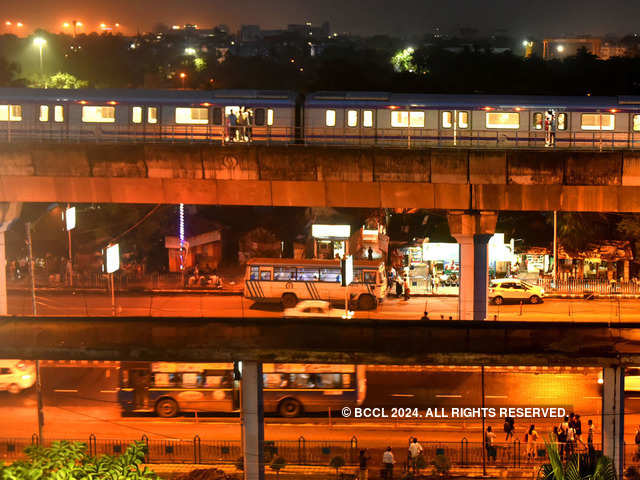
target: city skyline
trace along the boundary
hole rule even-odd
[[[234,32],[243,24],[257,24],[266,29],[284,27],[288,24],[309,21],[317,25],[329,20],[333,31],[367,35],[379,33],[403,36],[430,32],[437,28],[444,32],[454,32],[467,26],[476,29],[482,34],[503,30],[512,36],[547,36],[589,33],[595,35],[633,33],[635,28],[633,19],[640,15],[640,4],[632,4],[623,0],[612,0],[605,12],[598,8],[601,4],[591,0],[568,0],[562,5],[554,5],[552,10],[546,3],[530,4],[519,1],[495,0],[488,5],[470,0],[456,0],[443,4],[429,0],[405,0],[399,3],[386,0],[371,0],[365,4],[360,0],[330,0],[320,3],[308,3],[302,7],[300,0],[273,0],[266,2],[243,0],[230,5],[221,2],[188,0],[179,3],[172,0],[139,0],[133,4],[124,0],[116,0],[108,4],[95,0],[90,0],[79,6],[74,0],[63,0],[59,2],[28,0],[5,7],[3,22],[12,21],[12,26],[4,25],[3,33],[28,33],[40,27],[55,32],[63,30],[62,23],[78,20],[84,24],[80,31],[97,31],[101,23],[112,25],[119,24],[121,32],[128,34],[150,30],[159,23],[170,25],[196,24],[208,27],[226,23]],[[23,22],[22,28],[14,26],[18,22]]]

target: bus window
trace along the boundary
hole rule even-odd
[[[183,373],[182,376],[182,386],[185,388],[190,388],[199,386],[200,382],[200,377],[198,373],[194,373],[188,372],[190,373]]]
[[[294,281],[296,278],[296,267],[274,267],[274,280],[285,281]]]
[[[171,373],[163,373],[157,372],[153,374],[152,381],[153,386],[157,387],[161,387],[172,386],[176,385],[178,382],[177,374]]]
[[[305,268],[298,268],[297,275],[298,280],[303,281],[317,281],[319,277],[319,270],[316,268],[309,268],[303,267]]]
[[[264,388],[278,389],[279,388],[286,388],[288,383],[288,379],[285,374],[275,373],[268,373],[263,375]]]
[[[316,381],[318,388],[342,388],[342,383],[341,374],[337,373],[338,374],[330,373],[323,374],[316,374]]]
[[[271,279],[271,271],[269,270],[261,270],[260,273],[260,280],[263,281],[270,281]]]
[[[320,269],[320,281],[325,282],[336,282],[340,281],[340,269],[336,268],[334,269]]]
[[[363,277],[364,283],[368,283],[375,284],[376,282],[376,271],[363,271]]]
[[[353,386],[353,378],[351,374],[342,374],[342,388],[352,388]]]
[[[296,388],[315,388],[315,383],[312,374],[297,373],[299,374],[290,374],[289,383],[291,387]]]
[[[121,382],[123,387],[129,387],[129,370],[125,368],[121,370],[122,372]]]
[[[250,272],[250,280],[258,280],[259,276],[259,267],[256,266],[252,266]]]

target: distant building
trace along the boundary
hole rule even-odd
[[[604,60],[614,57],[626,56],[628,53],[628,49],[623,45],[608,42],[604,42],[601,48],[600,58]]]
[[[238,38],[240,42],[254,42],[258,41],[262,39],[262,33],[260,27],[257,25],[242,25],[239,33]]]
[[[602,39],[594,37],[589,37],[585,38],[547,38],[543,40],[543,60],[567,58],[565,57],[576,55],[580,49],[584,48],[589,53],[599,57],[601,56]]]
[[[193,236],[185,239],[184,246],[184,251],[180,252],[180,242],[178,237],[170,236],[165,237],[165,247],[168,251],[169,267],[169,272],[180,272],[180,265],[183,265],[185,270],[189,270],[197,265],[201,271],[218,269],[217,268],[222,258],[222,239],[221,230],[217,229],[202,234]]]

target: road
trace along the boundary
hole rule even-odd
[[[277,305],[256,304],[239,296],[224,296],[207,293],[169,295],[119,294],[116,299],[116,314],[123,316],[158,316],[197,317],[202,316],[241,317],[282,317],[282,309]],[[537,304],[489,306],[489,319],[503,321],[600,321],[621,322],[640,321],[640,300],[585,300],[547,299],[543,304]],[[427,309],[430,319],[457,319],[457,297],[414,297],[407,302],[401,299],[389,298],[375,311],[356,311],[355,318],[377,318],[419,320]],[[108,316],[112,315],[111,298],[106,294],[73,294],[48,292],[37,295],[38,314],[43,315]],[[10,314],[21,315],[30,315],[32,311],[31,296],[26,292],[10,293],[8,300]]]
[[[241,437],[238,414],[187,415],[166,419],[149,415],[122,417],[117,401],[118,367],[112,363],[104,366],[42,367],[45,414],[45,435],[51,438],[87,439],[91,432],[101,439],[112,438],[134,439],[146,434],[149,438],[166,439],[190,439],[197,434],[204,440],[237,440]],[[266,420],[265,437],[271,440],[294,440],[302,436],[309,440],[348,440],[354,435],[364,444],[381,448],[388,443],[403,445],[410,434],[418,435],[422,440],[458,442],[464,437],[471,441],[481,441],[481,419],[344,419],[336,412],[330,422],[326,415],[315,415],[297,419],[284,419],[269,415]],[[485,378],[485,406],[490,407],[560,407],[581,413],[584,426],[590,417],[600,430],[601,387],[597,384],[598,373],[596,369],[557,369],[545,374],[543,369],[496,368],[488,369]],[[447,410],[453,407],[480,407],[481,376],[478,368],[425,367],[421,368],[391,367],[369,367],[367,373],[367,395],[363,407],[385,407],[387,415],[395,407],[443,408]],[[31,390],[16,395],[0,392],[0,437],[27,438],[37,430],[35,393]],[[632,442],[640,416],[640,397],[627,395],[626,430],[627,441]],[[517,436],[521,436],[529,423],[535,423],[540,433],[546,435],[558,421],[549,419],[523,420],[516,421]],[[491,418],[486,421],[501,433],[503,419]]]

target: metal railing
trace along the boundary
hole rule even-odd
[[[541,131],[487,129],[483,130],[469,129],[457,130],[455,136],[451,129],[404,128],[326,127],[237,126],[232,133],[229,127],[217,125],[160,125],[156,126],[120,125],[49,125],[27,122],[16,124],[9,122],[0,122],[0,142],[17,143],[25,142],[68,143],[205,143],[225,145],[273,144],[376,147],[414,149],[436,147],[545,148],[545,132]],[[552,149],[624,150],[640,148],[640,132],[580,131],[558,131]]]
[[[618,295],[640,295],[640,282],[629,281],[627,282],[612,282],[602,279],[586,279],[564,280],[558,280],[554,283],[552,279],[546,278],[536,280],[537,284],[545,289],[545,293],[574,294]]]

